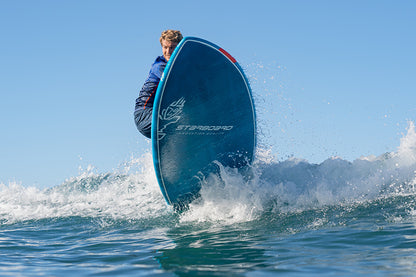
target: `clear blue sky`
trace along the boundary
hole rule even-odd
[[[416,1],[281,1],[277,0],[263,1],[123,1],[84,0],[62,1],[0,0],[0,183],[7,184],[13,180],[28,186],[48,187],[62,183],[65,179],[77,175],[79,166],[93,165],[99,172],[111,172],[114,168],[149,149],[151,145],[136,130],[132,116],[135,99],[153,61],[162,52],[158,41],[161,31],[168,29],[179,29],[185,35],[202,37],[219,45],[232,54],[247,71],[257,102],[263,145],[270,147],[280,160],[293,156],[317,163],[336,155],[348,160],[353,160],[363,155],[377,155],[396,150],[408,120],[415,120],[416,108],[415,80],[416,76]]]

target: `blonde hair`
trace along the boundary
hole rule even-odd
[[[174,30],[166,30],[161,33],[160,42],[162,45],[162,40],[165,40],[170,42],[179,43],[182,39],[183,37],[180,31]]]

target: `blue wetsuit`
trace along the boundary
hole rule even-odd
[[[164,56],[158,56],[152,66],[150,70],[149,75],[140,91],[139,96],[136,100],[134,115],[135,123],[139,131],[145,136],[149,138],[151,137],[151,131],[152,115],[153,105],[155,94],[163,72],[166,66],[167,62]]]

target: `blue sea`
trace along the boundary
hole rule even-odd
[[[92,168],[86,168],[78,175],[54,187],[41,189],[16,183],[0,184],[0,276],[278,276],[416,276],[416,135],[414,125],[410,121],[407,134],[403,136],[396,151],[379,156],[362,157],[350,162],[335,156],[317,164],[294,158],[278,161],[267,151],[259,148],[249,177],[229,168],[221,168],[220,175],[209,176],[203,186],[200,199],[192,203],[187,211],[178,214],[166,205],[157,183],[150,153],[132,159],[120,169],[105,173],[98,173]]]
[[[293,121],[291,105],[284,94],[285,85],[280,76],[286,71],[275,64],[270,67],[255,63],[248,67],[250,83],[259,94],[255,96],[259,127],[259,140],[254,163],[244,175],[234,169],[221,167],[218,175],[210,175],[204,181],[200,198],[193,202],[186,211],[178,213],[168,206],[163,198],[157,182],[150,151],[136,155],[118,168],[108,172],[100,172],[91,165],[80,169],[80,173],[55,186],[44,188],[13,182],[0,184],[0,276],[326,276],[416,276],[416,133],[414,123],[410,121],[407,131],[402,137],[396,150],[377,156],[363,156],[351,161],[335,156],[318,163],[294,157],[276,157],[274,145],[291,146],[291,138],[283,132],[269,130],[272,125],[284,130]],[[280,69],[276,77],[276,68]]]

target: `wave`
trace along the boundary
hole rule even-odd
[[[335,218],[353,209],[358,211],[367,206],[367,216],[371,216],[373,207],[378,207],[383,203],[385,210],[393,208],[388,217],[415,216],[413,199],[416,192],[416,135],[414,123],[409,121],[406,135],[402,137],[397,151],[384,154],[378,157],[372,156],[362,157],[350,162],[337,157],[331,157],[318,165],[302,159],[292,158],[277,163],[270,150],[258,149],[254,165],[243,173],[235,169],[220,167],[220,175],[211,175],[207,177],[201,191],[201,197],[192,203],[189,210],[181,214],[177,214],[166,205],[159,188],[153,167],[151,153],[147,152],[141,157],[132,159],[113,172],[99,173],[91,166],[81,171],[78,176],[68,179],[62,184],[52,188],[42,189],[33,186],[27,187],[18,183],[0,184],[0,224],[8,224],[20,221],[72,217],[107,218],[113,220],[151,220],[157,222],[159,218],[175,217],[180,223],[199,222],[221,222],[225,224],[254,221],[265,217],[269,220],[314,211],[320,214],[324,211],[342,210]],[[321,218],[317,221],[312,220],[311,225],[319,224]]]
[[[353,207],[386,198],[415,195],[416,191],[416,135],[414,123],[409,121],[406,135],[401,139],[401,143],[396,152],[386,153],[378,157],[374,156],[362,157],[350,162],[339,157],[332,157],[319,164],[313,164],[302,159],[290,158],[282,162],[275,162],[270,151],[258,151],[257,160],[252,169],[251,179],[245,180],[246,176],[233,169],[227,168],[221,168],[220,176],[211,175],[202,188],[201,199],[191,204],[191,210],[181,219],[190,221],[219,220],[226,221],[230,223],[256,219],[264,213],[272,211],[273,214],[291,213],[337,206]],[[409,214],[413,214],[413,201],[409,201]]]
[[[8,185],[0,184],[0,221],[8,222],[77,216],[86,217],[105,217],[115,219],[136,219],[147,218],[166,213],[166,206],[157,184],[156,178],[151,163],[151,154],[147,153],[142,157],[132,160],[121,169],[115,172],[100,174],[91,166],[81,172],[80,175],[69,179],[59,186],[41,190],[35,187],[25,187],[20,184],[12,183]]]

